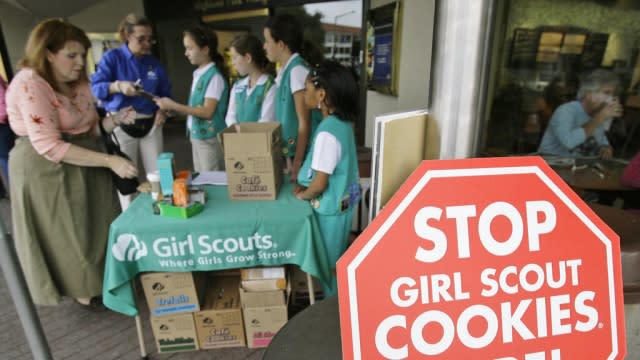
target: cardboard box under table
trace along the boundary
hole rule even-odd
[[[199,311],[201,300],[203,299],[206,286],[206,279],[202,273],[182,272],[184,273],[159,272],[157,273],[147,273],[141,276],[141,282],[150,312],[152,316],[160,316],[172,314]]]
[[[194,316],[200,349],[210,349],[232,347],[245,346],[245,340],[239,291],[240,280],[238,276],[217,276],[213,277],[209,277],[208,285],[203,306],[201,307],[201,311],[194,313]]]
[[[308,203],[294,198],[292,185],[286,180],[276,201],[230,201],[226,186],[206,186],[208,200],[203,211],[197,216],[186,219],[178,219],[153,215],[152,210],[152,201],[149,194],[140,194],[131,204],[110,226],[104,277],[103,302],[110,309],[131,316],[137,316],[138,310],[131,282],[141,272],[172,272],[203,271],[290,264],[297,264],[306,272],[327,282],[331,276],[324,243],[313,210]]]
[[[320,300],[323,296],[322,289],[319,279],[311,276],[312,286],[309,286],[308,282],[310,276],[299,268],[298,266],[291,266],[290,273],[290,278],[291,296],[290,303],[298,307],[305,307],[309,302],[311,297],[309,291],[313,288],[315,298]]]
[[[275,200],[283,182],[281,139],[280,123],[275,122],[265,122],[263,123],[244,123],[233,125],[222,131],[221,136],[223,144],[226,171],[230,198],[236,200]]]
[[[240,291],[245,330],[247,339],[247,346],[250,348],[258,348],[267,347],[277,332],[285,325],[288,320],[288,301],[290,290],[259,291],[253,292],[244,290],[241,286]]]
[[[152,329],[156,342],[157,349],[159,353],[163,353],[198,350],[198,344],[194,322],[193,313],[185,313],[181,314],[174,314],[162,317],[152,317],[150,320]]]
[[[241,269],[241,285],[244,290],[249,291],[260,291],[281,290],[285,290],[287,285],[286,270],[284,266],[279,266],[277,267],[269,267],[249,268]]]

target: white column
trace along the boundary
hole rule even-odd
[[[464,158],[472,156],[476,151],[486,88],[487,60],[490,49],[488,45],[489,32],[493,16],[492,11],[494,0],[444,0],[436,3],[436,24],[433,65],[431,72],[433,78],[430,109],[440,131],[440,159]]]

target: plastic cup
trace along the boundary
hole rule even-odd
[[[160,183],[160,177],[158,172],[150,172],[152,173],[147,173],[147,180],[150,182],[151,186],[151,196],[154,201],[159,201],[160,199],[161,188]]]

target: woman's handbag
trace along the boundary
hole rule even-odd
[[[131,160],[126,154],[121,151],[119,143],[115,134],[111,133],[112,134],[107,133],[102,124],[102,120],[99,120],[99,126],[104,145],[108,154],[115,155],[126,159]],[[132,178],[121,178],[114,172],[112,172],[114,183],[119,192],[123,195],[127,195],[135,193],[139,185],[138,177]]]

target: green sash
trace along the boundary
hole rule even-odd
[[[255,88],[248,96],[247,94],[249,89],[248,85],[239,89],[235,94],[236,116],[236,120],[238,123],[247,122],[256,122],[261,119],[263,102],[273,83],[273,77],[269,75],[265,83],[255,86]]]
[[[336,137],[341,146],[341,157],[333,173],[329,177],[329,184],[323,193],[318,198],[311,200],[311,205],[317,213],[325,215],[336,215],[354,206],[360,200],[360,192],[358,166],[357,155],[354,136],[352,127],[350,123],[342,121],[334,115],[330,115],[321,122],[317,128],[316,135],[323,131],[328,132]],[[315,137],[309,151],[301,168],[298,175],[298,181],[301,185],[308,186],[316,176],[316,172],[311,167],[312,157],[313,159]]]
[[[227,107],[229,91],[226,81],[224,81],[224,88],[213,115],[210,119],[205,119],[194,116],[192,118],[191,129],[187,128],[187,135],[194,139],[206,139],[214,137],[226,127],[225,118]],[[212,65],[205,73],[201,75],[189,97],[189,106],[194,107],[200,107],[204,105],[206,90],[212,78],[216,75],[220,73],[216,66]]]

